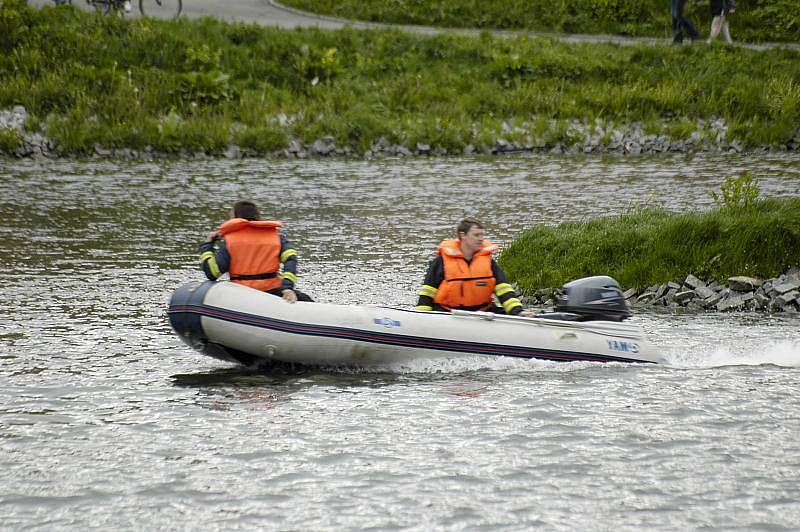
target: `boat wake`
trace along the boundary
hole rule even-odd
[[[746,366],[769,365],[800,368],[800,342],[788,340],[776,340],[754,346],[748,343],[740,343],[736,345],[718,345],[713,350],[707,351],[698,356],[697,351],[690,354],[682,353],[666,354],[669,365],[693,368],[710,368],[730,366]]]
[[[522,359],[507,357],[494,357],[490,358],[477,355],[473,357],[465,356],[451,358],[419,359],[402,363],[359,368],[353,367],[346,367],[336,368],[336,372],[351,373],[389,373],[403,375],[455,375],[468,373],[491,372],[500,372],[510,374],[517,374],[542,371],[551,372],[570,372],[590,367],[611,366],[629,367],[631,363],[617,363],[581,361],[562,362],[532,359]]]

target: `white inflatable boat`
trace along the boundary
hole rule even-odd
[[[597,313],[597,301],[582,301],[588,305],[574,305],[570,310],[586,309],[584,313],[558,312],[532,318],[500,315],[491,313],[458,311],[445,313],[376,306],[362,306],[299,302],[291,304],[278,297],[229,282],[205,282],[188,283],[173,292],[168,312],[171,325],[180,338],[191,347],[208,356],[249,366],[268,365],[275,362],[304,365],[361,367],[394,365],[413,360],[473,356],[532,358],[557,361],[581,361],[659,363],[664,362],[653,350],[638,326],[619,322],[629,315],[626,304],[622,313]],[[618,305],[621,293],[587,280],[580,280],[595,294],[613,294]],[[619,321],[602,321],[603,316]],[[581,290],[575,289],[576,298]]]

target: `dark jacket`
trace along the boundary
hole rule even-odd
[[[736,5],[735,0],[710,0],[710,12],[712,16],[718,16],[722,14],[728,15],[731,12],[735,11]]]

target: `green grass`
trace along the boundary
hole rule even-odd
[[[360,20],[459,28],[503,29],[594,34],[606,34],[671,38],[671,23],[668,0],[407,0],[281,0],[284,4],[313,12]],[[738,0],[737,11],[729,18],[733,39],[752,42],[771,41],[800,41],[800,11],[795,0]],[[708,35],[711,19],[708,1],[686,3],[684,11],[704,35]]]
[[[22,145],[22,134],[18,131],[14,129],[2,128],[4,129],[0,129],[0,153],[12,153]]]
[[[721,281],[736,274],[765,278],[778,276],[790,266],[800,264],[800,199],[780,200],[756,200],[747,207],[719,208],[703,213],[673,213],[651,208],[635,210],[620,216],[564,223],[556,227],[540,226],[525,232],[501,255],[500,262],[508,276],[516,281],[525,294],[531,294],[538,289],[558,287],[571,280],[592,275],[611,275],[625,288],[641,288],[671,280],[682,282],[690,273],[701,278],[712,277]]]
[[[641,121],[648,130],[688,138],[699,119],[725,118],[731,135],[748,147],[783,144],[796,133],[800,117],[800,52],[789,50],[754,51],[725,46],[618,46],[607,44],[568,44],[545,39],[415,35],[396,31],[362,31],[284,30],[223,22],[212,19],[165,21],[101,17],[67,6],[36,9],[19,0],[0,0],[0,109],[22,104],[30,114],[29,122],[56,141],[64,154],[90,152],[94,147],[143,149],[148,146],[160,151],[199,150],[218,152],[232,142],[258,154],[281,150],[291,138],[310,143],[325,135],[335,136],[338,147],[348,145],[361,154],[380,138],[412,147],[418,142],[457,152],[470,144],[481,147],[500,137],[524,143],[581,142],[567,126],[571,121],[598,120],[610,129]],[[502,133],[504,123],[517,125],[509,134]]]

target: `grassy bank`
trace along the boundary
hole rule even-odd
[[[0,110],[23,104],[29,114],[26,129],[45,133],[66,154],[90,153],[96,146],[177,152],[181,150],[219,152],[231,143],[258,154],[284,149],[291,138],[309,143],[328,135],[362,153],[380,138],[410,147],[422,143],[456,152],[471,144],[479,147],[498,139],[545,146],[556,143],[577,144],[582,141],[568,125],[575,120],[614,126],[641,122],[648,133],[686,139],[694,132],[713,137],[699,121],[720,116],[726,121],[728,139],[739,139],[744,146],[778,145],[793,137],[800,120],[800,52],[784,50],[760,52],[722,46],[672,47],[564,44],[541,39],[411,35],[392,31],[286,31],[205,19],[197,21],[122,20],[85,13],[67,6],[37,10],[18,0],[0,1]],[[20,136],[4,132],[0,146],[13,146]]]
[[[672,37],[669,4],[666,0],[571,0],[567,2],[554,2],[550,0],[359,0],[281,0],[284,4],[312,12],[368,21],[428,25],[444,27],[528,30],[535,31],[658,37]],[[737,0],[737,11],[729,19],[734,39],[749,42],[776,41],[800,42],[800,11],[795,0]],[[711,17],[708,0],[687,3],[684,12],[704,35],[708,35]]]
[[[711,277],[723,281],[729,277],[739,275],[767,278],[778,276],[790,266],[800,264],[800,198],[787,200],[756,200],[747,208],[720,208],[704,213],[672,213],[659,209],[638,209],[619,216],[562,224],[556,227],[536,227],[521,235],[502,255],[500,261],[507,274],[519,284],[524,293],[531,294],[538,289],[558,287],[571,280],[592,275],[611,275],[625,288],[642,288],[671,280],[681,282],[690,273],[703,279]]]

